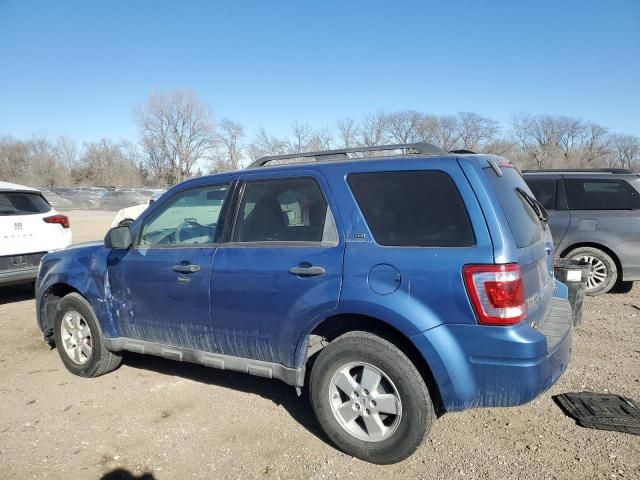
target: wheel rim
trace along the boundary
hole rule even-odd
[[[333,414],[340,424],[348,433],[361,440],[372,442],[378,442],[389,438],[397,429],[402,416],[402,403],[397,389],[389,377],[382,370],[368,363],[353,362],[340,367],[333,376],[330,385],[329,401]]]
[[[587,290],[594,290],[603,285],[606,281],[609,273],[606,264],[602,260],[597,257],[589,255],[585,255],[575,258],[588,263],[591,267],[587,280]]]
[[[64,350],[70,359],[75,363],[80,365],[84,364],[90,359],[92,351],[92,340],[91,331],[87,322],[81,314],[75,311],[69,311],[64,314],[61,324],[61,336]]]

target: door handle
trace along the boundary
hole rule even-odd
[[[199,265],[191,264],[183,265],[185,264],[180,264],[172,267],[172,271],[173,270],[180,273],[194,273],[199,271],[200,270],[200,266]]]
[[[318,276],[322,275],[326,273],[326,269],[322,267],[318,266],[297,266],[289,269],[289,273],[297,276],[304,277]]]

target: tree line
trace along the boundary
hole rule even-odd
[[[462,149],[505,156],[523,168],[593,168],[614,167],[640,171],[640,140],[638,136],[613,132],[598,123],[561,115],[516,115],[506,128],[491,118],[472,112],[463,112],[453,115],[438,115],[410,110],[394,112],[374,112],[359,118],[342,118],[331,126],[317,127],[294,121],[287,136],[277,136],[262,127],[248,139],[244,128],[239,122],[229,119],[214,120],[212,109],[189,90],[152,94],[145,102],[134,109],[133,118],[140,132],[137,142],[103,139],[80,146],[71,138],[63,136],[53,139],[43,136],[21,139],[0,135],[0,180],[45,187],[77,185],[106,185],[123,187],[172,185],[190,177],[212,172],[235,170],[262,156],[396,143],[431,143],[447,151]]]

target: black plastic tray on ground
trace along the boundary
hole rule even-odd
[[[568,416],[572,417],[579,425],[589,428],[622,432],[640,435],[640,407],[632,400],[623,396],[612,394],[601,394],[589,392],[576,392],[557,395],[553,397],[556,402]]]

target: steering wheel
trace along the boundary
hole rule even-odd
[[[187,219],[181,223],[176,229],[175,235],[176,239],[176,243],[182,243],[182,232],[184,228],[188,226],[192,227],[196,227],[204,228],[203,226],[194,220],[188,219]]]

